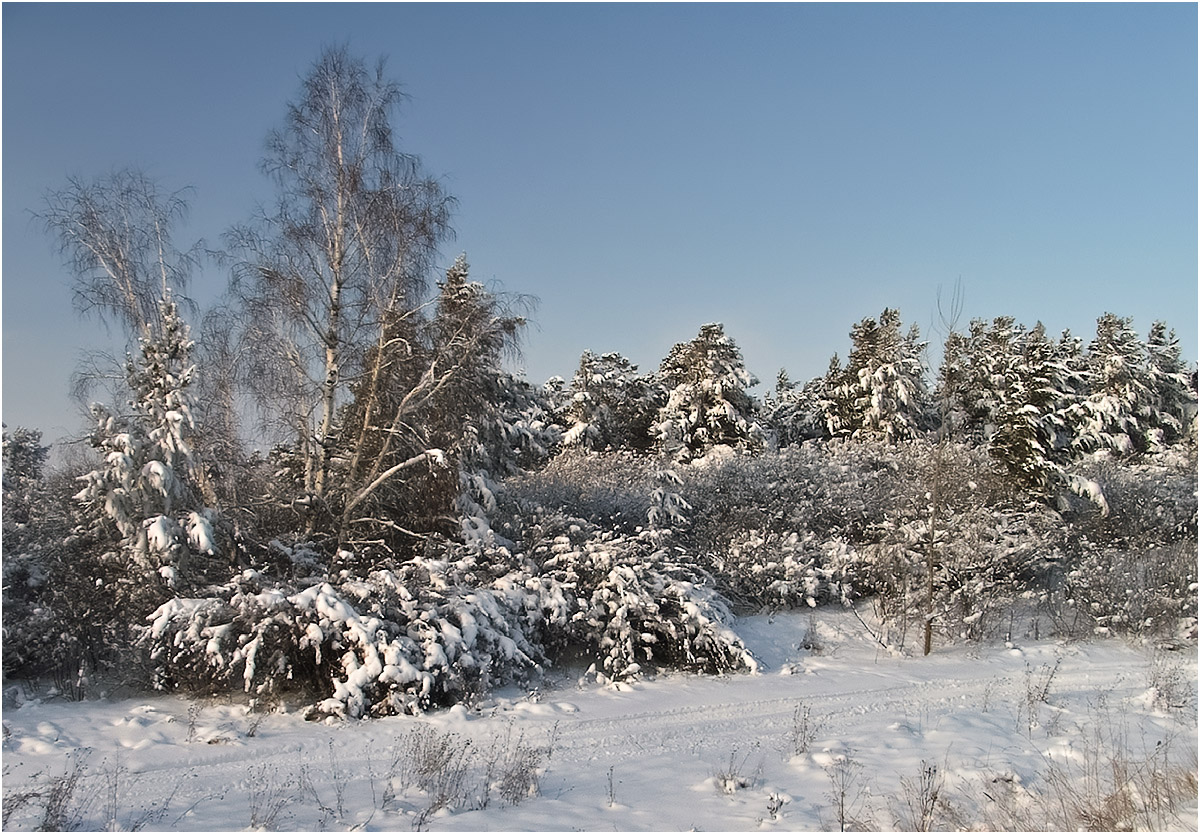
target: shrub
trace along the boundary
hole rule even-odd
[[[173,599],[154,612],[143,640],[153,663],[155,687],[197,690],[240,688],[256,697],[274,697],[289,689],[300,689],[318,701],[309,708],[309,717],[378,715],[421,712],[431,707],[468,700],[493,685],[520,679],[538,669],[542,652],[525,637],[521,617],[528,595],[521,582],[501,582],[492,588],[470,555],[451,547],[446,553],[458,560],[416,559],[392,571],[380,570],[361,578],[347,575],[299,589],[265,581],[262,576],[250,570],[205,599]]]
[[[1074,621],[1073,625],[1103,634],[1113,632],[1160,635],[1175,632],[1194,635],[1197,605],[1197,550],[1193,541],[1135,551],[1101,546],[1090,547],[1075,558],[1063,578],[1059,593]]]
[[[676,557],[679,552],[664,546],[660,531],[646,531],[632,536],[601,531],[583,521],[558,514],[538,524],[539,539],[529,552],[550,585],[570,589],[573,597],[570,618],[566,625],[567,642],[584,645],[596,654],[595,673],[611,680],[638,676],[644,664],[709,673],[755,670],[758,665],[739,637],[727,625],[731,617],[728,605],[712,586],[712,578],[700,568]]]

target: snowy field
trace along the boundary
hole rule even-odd
[[[849,611],[742,618],[736,628],[765,666],[760,674],[713,678],[673,674],[618,688],[577,683],[578,670],[553,672],[540,692],[503,691],[470,710],[461,707],[425,716],[313,725],[294,712],[252,713],[238,700],[147,696],[76,703],[34,698],[10,682],[3,717],[5,829],[26,831],[47,823],[84,829],[209,830],[754,830],[982,828],[1040,830],[1124,828],[1196,831],[1196,646],[1165,652],[1115,639],[940,648],[928,658],[895,656],[881,650]]]

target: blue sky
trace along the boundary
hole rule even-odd
[[[257,166],[265,137],[323,46],[344,43],[369,60],[381,55],[411,96],[397,124],[402,143],[459,198],[455,238],[442,260],[466,251],[475,277],[540,299],[521,362],[532,382],[572,373],[583,349],[621,351],[646,371],[706,322],[721,320],[766,388],[782,365],[799,381],[823,373],[831,353],[847,354],[850,325],[891,305],[928,333],[938,301],[961,278],[967,318],[1006,315],[1089,338],[1105,310],[1132,317],[1141,335],[1156,318],[1175,327],[1189,362],[1197,356],[1197,14],[1195,4],[456,5],[452,4],[3,4],[3,420],[59,437],[84,427],[66,392],[79,351],[107,344],[104,330],[71,312],[68,274],[30,213],[71,174],[89,177],[126,165],[140,166],[172,188],[193,186],[191,218],[179,239],[211,242],[272,194]],[[227,275],[208,264],[194,277],[193,296],[205,304],[223,292]]]

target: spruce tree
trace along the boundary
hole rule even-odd
[[[901,320],[897,310],[885,308],[878,320],[866,317],[851,329],[852,346],[846,368],[837,370],[837,383],[832,390],[827,418],[832,436],[895,442],[916,437],[924,427],[928,399],[921,356],[925,346],[915,325],[905,334],[901,334]]]
[[[50,448],[41,445],[42,432],[18,426],[10,432],[5,425],[2,437],[3,470],[3,522],[7,531],[10,524],[24,524],[28,522],[31,506],[35,500],[34,491],[41,478]]]
[[[757,404],[747,390],[759,381],[745,369],[740,350],[719,323],[704,324],[694,340],[674,345],[660,366],[659,378],[668,391],[666,404],[659,410],[655,432],[660,450],[681,459],[703,456],[713,446],[754,447],[761,443],[762,431],[755,421]]]
[[[1152,429],[1158,431],[1157,442],[1166,445],[1178,442],[1186,436],[1189,418],[1195,415],[1196,392],[1191,383],[1192,377],[1181,357],[1181,349],[1174,330],[1168,330],[1165,322],[1155,321],[1152,325],[1146,341],[1147,357],[1148,385],[1150,392],[1150,413],[1148,422]]]
[[[101,454],[102,466],[84,476],[85,486],[76,496],[89,510],[93,532],[111,523],[125,558],[144,575],[158,574],[172,588],[187,580],[191,553],[213,554],[218,550],[212,510],[203,507],[196,478],[200,468],[189,439],[194,429],[190,388],[196,370],[189,357],[194,343],[169,292],[160,303],[158,324],[140,339],[139,355],[126,357],[126,380],[129,387],[131,414],[119,415],[97,403],[91,407],[96,423],[90,442]]]
[[[823,378],[816,378],[801,386],[792,382],[784,368],[778,372],[775,388],[764,400],[762,412],[764,422],[773,435],[775,442],[780,448],[827,436],[823,407]]]
[[[1096,334],[1087,351],[1086,366],[1088,394],[1076,410],[1076,443],[1083,449],[1107,448],[1118,454],[1131,455],[1146,452],[1152,440],[1150,432],[1153,420],[1154,398],[1147,352],[1132,328],[1132,319],[1106,313],[1097,320]]]
[[[584,351],[567,395],[564,418],[568,427],[563,438],[564,445],[594,450],[623,449],[646,450],[651,442],[651,430],[657,411],[663,404],[664,394],[654,380],[638,373],[638,367],[619,353],[596,354],[590,351]]]

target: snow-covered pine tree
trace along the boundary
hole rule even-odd
[[[504,371],[495,368],[488,381],[489,389],[480,411],[466,415],[458,457],[460,469],[460,493],[456,504],[459,514],[461,535],[467,542],[485,538],[490,528],[489,517],[496,508],[494,494],[498,480],[540,466],[550,457],[552,450],[560,441],[559,430],[550,417],[550,405],[542,390]]]
[[[1195,419],[1197,396],[1191,383],[1192,377],[1181,357],[1181,349],[1174,330],[1169,330],[1163,321],[1154,321],[1151,327],[1146,343],[1151,401],[1151,413],[1148,421],[1152,431],[1159,432],[1153,439],[1158,443],[1168,445],[1178,442],[1188,434],[1188,422]]]
[[[840,370],[838,383],[831,391],[831,406],[827,413],[830,432],[835,437],[895,442],[916,437],[923,428],[927,403],[925,371],[921,356],[925,346],[915,325],[905,334],[901,334],[901,321],[897,309],[885,308],[877,321],[866,317],[851,329],[852,346],[846,369]]]
[[[1018,329],[1011,354],[999,358],[998,374],[993,377],[996,398],[995,429],[990,438],[989,453],[1006,468],[1018,488],[1036,498],[1057,499],[1065,489],[1083,496],[1107,512],[1107,505],[1099,484],[1068,474],[1065,468],[1079,449],[1073,418],[1085,389],[1078,341],[1066,331],[1056,344],[1047,338],[1041,322],[1030,330]]]
[[[6,528],[11,524],[25,524],[28,520],[30,507],[34,499],[33,490],[40,481],[50,448],[41,445],[42,432],[18,426],[10,432],[5,425],[2,437],[3,477],[3,521]]]
[[[590,351],[584,351],[568,392],[564,409],[567,428],[563,437],[564,445],[592,450],[621,449],[646,450],[652,441],[651,430],[658,410],[663,404],[663,392],[652,379],[638,373],[638,367],[619,353],[596,354]]]
[[[740,350],[718,322],[703,325],[695,339],[674,345],[660,366],[659,377],[668,392],[667,401],[659,410],[654,430],[659,450],[680,460],[702,456],[714,446],[755,447],[762,442],[762,431],[755,419],[757,404],[747,390],[759,381],[745,369]]]
[[[1154,397],[1147,351],[1132,327],[1132,319],[1105,312],[1097,321],[1096,335],[1088,349],[1085,366],[1087,394],[1072,411],[1076,445],[1086,451],[1104,447],[1122,456],[1146,452],[1154,439],[1151,434],[1154,409]]]
[[[780,369],[774,390],[767,395],[762,406],[763,419],[779,448],[797,444],[807,440],[826,437],[827,431],[822,405],[822,392],[824,380],[820,377],[810,381],[803,386],[799,386],[791,381],[785,369]]]
[[[119,416],[98,403],[91,408],[97,423],[90,442],[101,453],[103,465],[84,476],[85,487],[75,497],[91,510],[93,525],[105,521],[114,525],[122,552],[144,575],[157,573],[172,587],[185,580],[190,553],[215,554],[217,547],[213,511],[202,506],[196,479],[199,464],[189,441],[194,426],[189,388],[196,370],[189,357],[193,345],[187,325],[168,291],[160,303],[158,326],[141,338],[138,357],[127,356],[126,377],[131,396],[132,414]]]
[[[453,522],[463,511],[464,490],[475,489],[479,498],[472,503],[470,517],[485,520],[474,511],[486,507],[487,478],[501,475],[497,468],[480,468],[479,459],[493,455],[506,461],[514,455],[544,455],[553,438],[530,438],[547,426],[538,394],[501,371],[501,361],[514,347],[524,319],[512,313],[505,299],[470,279],[466,255],[460,255],[447,270],[429,316],[396,307],[394,321],[385,321],[376,344],[366,355],[366,372],[344,412],[345,439],[330,460],[343,473],[331,488],[339,546],[362,560],[379,549],[405,559],[419,551],[429,533],[452,536],[459,531]],[[502,414],[504,398],[519,402],[508,419]]]
[[[1079,341],[1066,331],[1056,343],[1048,339],[1040,322],[1031,331],[1004,315],[989,322],[972,320],[968,335],[952,334],[947,343],[940,379],[943,395],[950,401],[953,427],[969,442],[986,444],[990,455],[1002,466],[1016,488],[1039,499],[1055,498],[1063,489],[1078,493],[1104,508],[1104,497],[1096,483],[1068,475],[1064,467],[1081,449],[1079,430],[1081,401],[1086,397],[1084,360]]]
[[[985,321],[978,319],[971,321],[968,334],[949,332],[943,348],[943,361],[939,372],[937,398],[946,404],[946,413],[943,418],[943,431],[968,442],[983,445],[992,431],[995,402],[990,382],[989,354],[981,345],[993,333]]]

